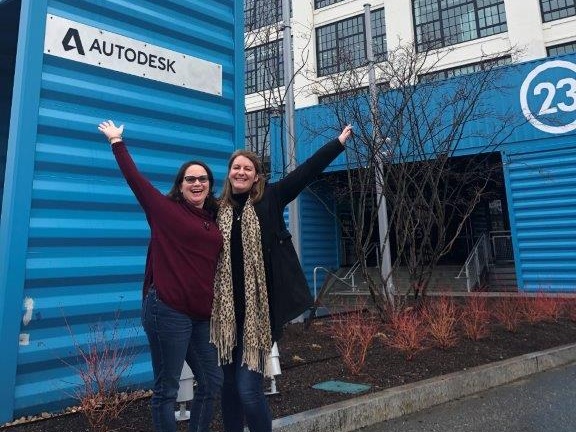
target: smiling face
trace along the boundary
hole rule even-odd
[[[180,190],[185,200],[195,207],[202,208],[205,200],[209,193],[210,187],[210,183],[208,179],[208,174],[204,167],[197,165],[190,165],[186,170],[180,186]]]
[[[250,191],[252,187],[259,179],[253,162],[245,156],[239,155],[233,161],[230,167],[228,178],[230,182],[231,188],[234,194],[244,193]]]

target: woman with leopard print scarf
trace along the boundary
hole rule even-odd
[[[243,432],[245,419],[250,432],[270,432],[272,423],[271,415],[262,387],[265,363],[274,342],[280,338],[283,325],[297,317],[311,306],[312,298],[284,221],[284,208],[328,166],[345,149],[344,144],[353,131],[349,124],[343,130],[339,137],[327,143],[306,161],[280,181],[270,184],[265,184],[261,162],[256,154],[245,150],[239,150],[232,154],[228,166],[228,178],[223,189],[217,221],[224,239],[224,246],[217,266],[211,324],[211,340],[217,347],[224,374],[224,383],[222,391],[222,413],[226,432]]]

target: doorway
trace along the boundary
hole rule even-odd
[[[6,172],[7,152],[12,102],[12,97],[18,36],[21,0],[0,0],[0,113],[0,213],[1,213]]]

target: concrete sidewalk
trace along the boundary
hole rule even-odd
[[[355,430],[463,397],[517,380],[542,371],[571,363],[576,361],[576,344],[572,344],[525,355],[414,383],[366,395],[319,408],[274,420],[272,429],[277,432],[346,432]]]
[[[573,404],[576,399],[576,362],[569,364],[528,376],[524,378],[462,398],[360,429],[358,432],[486,432],[576,432],[576,411]]]

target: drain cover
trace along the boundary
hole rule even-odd
[[[313,388],[326,391],[342,393],[356,394],[364,392],[370,389],[370,385],[363,384],[351,383],[340,381],[327,381],[314,385]]]

